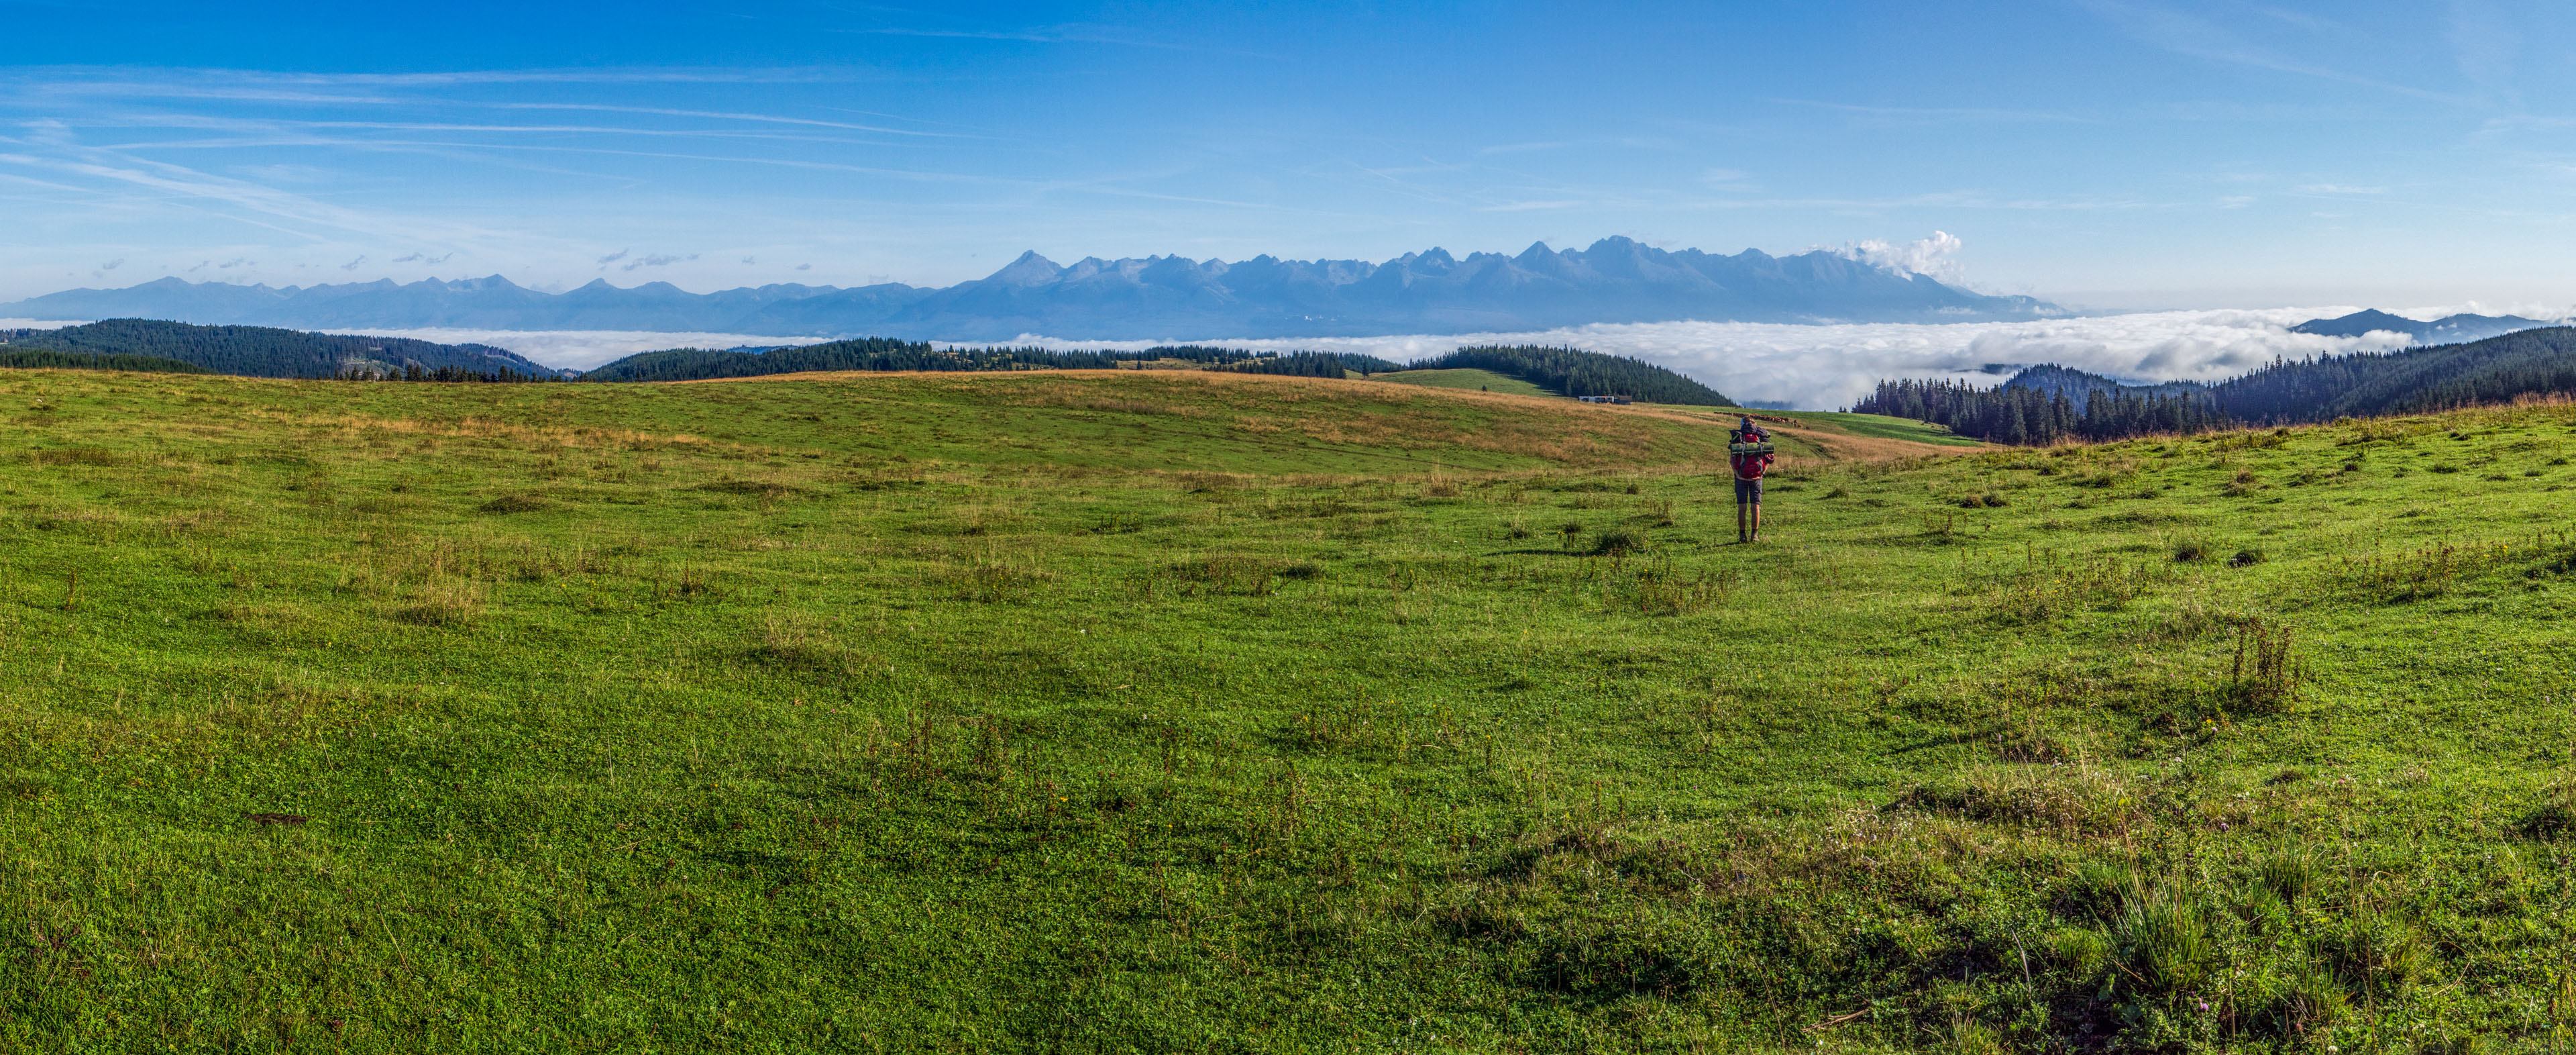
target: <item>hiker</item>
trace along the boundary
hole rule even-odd
[[[1758,542],[1761,519],[1761,505],[1764,473],[1775,457],[1768,432],[1753,423],[1749,416],[1744,416],[1737,427],[1730,431],[1730,463],[1733,471],[1738,513],[1739,543]]]

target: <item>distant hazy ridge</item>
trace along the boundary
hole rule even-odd
[[[500,277],[274,288],[164,279],[118,290],[78,289],[0,305],[0,316],[61,319],[154,318],[200,323],[325,328],[607,329],[838,336],[864,334],[920,340],[1000,341],[1027,334],[1102,341],[1186,337],[1279,337],[1524,331],[1587,324],[1685,320],[1765,322],[1960,322],[2044,317],[2062,312],[2035,298],[1987,296],[1820,250],[1777,258],[1753,249],[1732,256],[1656,249],[1626,238],[1609,238],[1582,250],[1553,251],[1538,243],[1516,256],[1480,252],[1460,260],[1437,248],[1376,264],[1355,260],[1196,262],[1178,256],[1055,264],[1032,252],[985,278],[941,289],[888,284],[854,288],[785,284],[694,294],[662,282],[622,290],[601,280],[558,295],[527,289]]]

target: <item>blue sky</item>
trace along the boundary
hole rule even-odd
[[[776,281],[948,283],[984,274],[1031,247],[1058,260],[1156,254],[1382,258],[1437,245],[1459,253],[1627,235],[1668,247],[1786,251],[1952,234],[1960,248],[1929,266],[1978,286],[2096,306],[2212,307],[2320,303],[2567,305],[2576,291],[2576,5],[2500,0],[2272,5],[2094,0],[2013,3],[976,5],[972,4],[240,5],[1,1],[0,298],[177,276],[277,284],[502,274],[534,286],[665,280],[696,291]]]

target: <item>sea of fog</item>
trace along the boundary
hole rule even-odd
[[[1158,344],[1192,343],[1258,350],[1356,351],[1403,363],[1471,344],[1566,345],[1633,357],[1670,367],[1749,404],[1795,409],[1831,409],[1849,405],[1881,378],[1942,378],[1993,384],[2018,366],[2048,362],[2130,380],[2222,380],[2278,359],[2358,351],[2390,351],[2405,345],[2402,337],[2332,338],[2293,333],[2287,328],[2309,319],[2347,314],[2352,306],[2257,310],[2185,310],[2000,323],[1808,325],[1686,322],[1596,325],[1531,332],[1294,339],[1187,338],[1150,341],[1076,341],[1029,334],[1005,343],[1060,348],[1142,349]],[[627,331],[514,331],[432,328],[356,330],[360,334],[501,346],[549,367],[587,369],[635,352],[676,347],[725,347],[809,344],[817,339],[740,334]],[[2411,317],[2434,318],[2459,308],[2401,310]],[[63,325],[59,322],[0,320],[0,328]]]

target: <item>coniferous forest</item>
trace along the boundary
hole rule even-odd
[[[1403,368],[1376,356],[1309,352],[1282,354],[1191,345],[1155,347],[1139,351],[1059,350],[1035,347],[939,348],[929,343],[886,338],[860,338],[807,346],[748,351],[685,348],[643,353],[615,361],[583,374],[583,380],[616,382],[693,380],[823,371],[891,371],[974,372],[1044,369],[1108,369],[1130,364],[1177,360],[1214,368],[1256,373],[1343,377],[1345,371],[1382,372]]]
[[[2139,388],[2055,366],[2032,367],[1993,389],[1946,381],[1884,380],[1852,410],[1933,422],[1963,435],[2000,443],[2042,445],[2071,440],[2103,441],[2150,434],[2195,432],[2224,427],[2308,424],[2341,418],[2420,413],[2513,401],[2522,397],[2576,394],[2576,328],[2556,327],[2523,331],[2478,341],[2381,354],[2361,353],[2276,362],[2240,377],[2212,385],[2176,384]]]
[[[2065,394],[2007,384],[1993,388],[1978,388],[1963,382],[1900,380],[1880,382],[1873,394],[1854,405],[1853,411],[1920,420],[1942,425],[1963,436],[2016,445],[2044,445],[2077,440],[2100,441],[2154,433],[2190,433],[2224,426],[2228,421],[2201,395],[2162,396],[2094,391],[2079,405]]]
[[[497,376],[503,372],[530,377],[555,373],[502,348],[471,344],[447,345],[412,339],[314,333],[257,326],[203,326],[157,320],[113,319],[59,329],[14,331],[4,346],[9,351],[51,351],[77,356],[140,356],[189,364],[214,373],[280,378],[333,378],[363,369],[380,375],[402,373],[415,366],[431,373],[444,368],[471,374]],[[107,369],[141,369],[141,367],[99,367]]]

